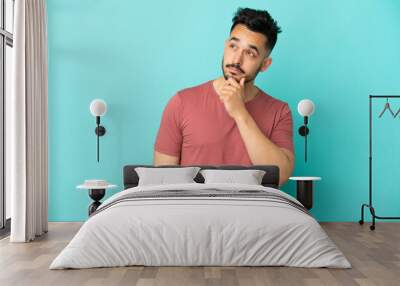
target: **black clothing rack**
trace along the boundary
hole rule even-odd
[[[364,222],[364,207],[365,207],[369,208],[372,218],[372,225],[370,225],[370,229],[373,230],[375,229],[375,219],[400,219],[400,217],[384,217],[376,215],[372,200],[372,103],[373,99],[380,99],[385,98],[383,99],[396,98],[400,98],[400,95],[370,95],[369,98],[369,204],[362,204],[361,209],[361,218],[359,222],[362,225]]]

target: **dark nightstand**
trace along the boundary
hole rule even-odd
[[[309,210],[313,207],[313,181],[321,180],[321,177],[291,177],[288,179],[295,181],[297,181],[297,200],[300,202]]]
[[[104,197],[106,190],[106,189],[118,187],[114,185],[107,183],[107,181],[103,180],[85,180],[85,183],[76,187],[79,189],[87,189],[88,191],[89,197],[93,200],[92,204],[89,205],[88,210],[88,215],[90,216],[101,204],[100,200]]]

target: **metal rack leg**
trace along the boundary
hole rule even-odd
[[[370,227],[371,230],[375,230],[375,216],[376,218],[375,213],[375,211],[373,207],[371,206],[370,205],[370,210],[372,217],[372,225]]]
[[[370,227],[371,230],[375,230],[375,221],[376,217],[374,208],[373,207],[373,206],[367,204],[363,204],[361,208],[361,219],[359,220],[359,224],[362,225],[364,224],[364,207],[368,207],[370,211],[372,218],[372,225]]]
[[[364,224],[364,207],[368,205],[365,204],[362,204],[361,209],[361,219],[359,220],[359,224],[362,225]]]
[[[373,230],[375,230],[376,219],[385,220],[400,220],[400,217],[395,217],[381,216],[377,215],[373,206],[368,204],[363,204],[361,208],[361,220],[360,218],[359,223],[360,225],[364,224],[364,207],[368,207],[370,210],[370,211],[372,218],[372,224],[370,225],[370,229]]]

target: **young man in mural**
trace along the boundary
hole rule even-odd
[[[294,161],[292,116],[288,104],[272,97],[253,84],[259,72],[265,72],[272,63],[271,52],[275,45],[280,28],[267,11],[239,8],[234,17],[229,38],[226,40],[222,62],[222,70],[223,76],[194,87],[181,90],[171,98],[164,110],[154,147],[154,165],[277,165],[280,169],[280,184],[285,183],[293,171]]]

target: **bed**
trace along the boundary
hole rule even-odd
[[[155,169],[147,165],[130,165],[123,168],[124,190],[108,198],[83,225],[71,241],[52,262],[49,269],[112,267],[136,265],[153,266],[273,266],[351,268],[350,263],[304,206],[294,198],[278,189],[279,169],[275,166],[198,166],[201,171],[214,170],[239,170],[243,173],[247,170],[260,170],[264,171],[260,184],[204,182],[204,176],[200,172],[195,176],[193,182],[145,185],[140,185],[137,167]],[[162,168],[172,169],[172,166],[157,167]]]

